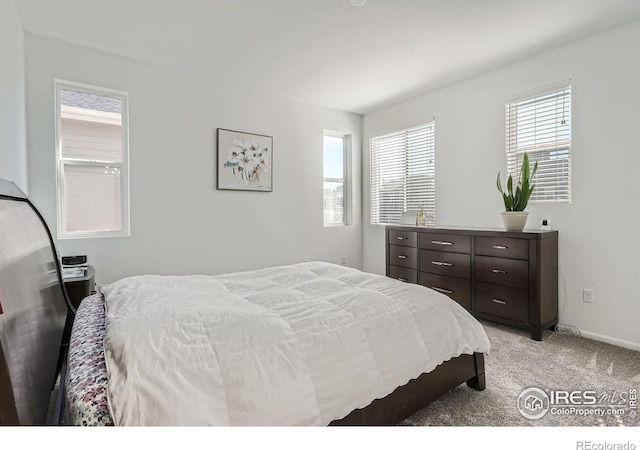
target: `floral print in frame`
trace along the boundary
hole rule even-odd
[[[272,192],[272,164],[273,138],[269,136],[217,128],[217,158],[218,162],[217,181],[218,190],[243,190]]]

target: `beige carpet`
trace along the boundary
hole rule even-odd
[[[640,352],[634,351],[568,334],[555,332],[545,332],[542,342],[532,341],[526,331],[487,322],[483,322],[492,346],[490,354],[485,357],[487,389],[479,392],[462,385],[404,421],[401,425],[430,426],[640,426],[640,419],[631,417],[628,400],[618,407],[624,409],[624,416],[604,415],[551,414],[551,410],[543,417],[531,420],[522,416],[517,408],[517,398],[524,389],[534,386],[543,390],[569,390],[596,391],[599,403],[602,394],[606,393],[617,403],[634,388],[640,394]],[[640,403],[636,412],[640,415]]]

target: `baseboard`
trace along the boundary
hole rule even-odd
[[[589,332],[584,330],[580,330],[581,336],[590,339],[607,343],[618,346],[637,351],[640,351],[640,344],[620,339],[613,338],[609,336],[603,335],[596,333]]]

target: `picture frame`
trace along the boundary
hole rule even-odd
[[[400,222],[401,225],[410,225],[415,226],[417,223],[417,213],[416,209],[411,211],[406,211],[401,213],[401,217]]]
[[[216,132],[217,156],[217,190],[225,190],[272,192],[273,137],[265,135],[219,128]]]

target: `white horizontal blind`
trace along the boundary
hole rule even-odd
[[[80,164],[69,164],[63,162],[63,172],[65,183],[65,221],[67,233],[90,231],[116,231],[122,229],[120,180],[121,174],[118,168]]]
[[[370,142],[371,154],[371,224],[399,224],[402,212],[407,211],[416,211],[422,206],[429,223],[435,223],[435,123],[433,121],[419,126],[372,138]]]
[[[539,203],[571,201],[571,174],[570,167],[571,145],[571,87],[569,82],[563,82],[560,86],[556,85],[535,94],[524,95],[519,99],[507,102],[505,106],[506,120],[506,147],[507,175],[513,175],[514,183],[518,181],[524,153],[528,153],[531,169],[538,163],[537,173],[531,183],[536,185],[529,202]]]

